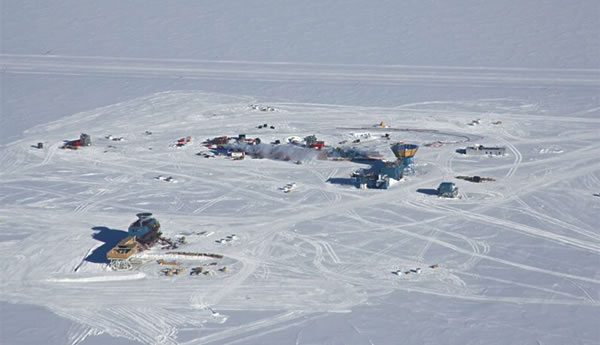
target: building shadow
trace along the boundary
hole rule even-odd
[[[109,263],[107,256],[108,251],[113,248],[116,244],[124,238],[128,236],[128,232],[122,230],[112,229],[102,226],[97,227],[93,227],[92,230],[96,232],[91,236],[97,240],[103,242],[103,244],[97,248],[85,258],[85,261],[96,263]]]
[[[361,159],[352,159],[351,162],[366,165],[367,167],[362,169],[364,173],[371,173],[376,174],[381,168],[384,164],[383,160],[369,159],[365,159],[359,158]],[[345,185],[349,185],[353,186],[358,187],[356,178],[345,178],[331,177],[325,181],[332,184]]]
[[[437,189],[428,189],[420,188],[422,189],[417,189],[417,192],[428,195],[436,195],[436,197],[439,193]]]
[[[339,178],[331,177],[333,178],[329,178],[326,182],[333,184],[346,185],[355,186],[356,184],[354,179],[350,178]]]

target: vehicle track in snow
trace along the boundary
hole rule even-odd
[[[181,345],[194,345],[217,344],[232,344],[251,339],[257,336],[261,336],[268,333],[280,331],[290,327],[296,326],[319,318],[325,316],[325,314],[315,313],[308,313],[300,311],[289,311],[238,326],[234,327],[197,338],[180,344]]]
[[[513,154],[515,158],[513,165],[506,175],[506,178],[510,178],[513,177],[522,161],[522,155],[520,152],[510,141],[504,140],[504,143],[509,149]]]
[[[524,163],[521,155],[508,165],[498,160],[497,165],[477,171],[507,172],[507,179],[517,184],[513,195],[477,200],[477,194],[466,192],[471,199],[448,202],[414,193],[418,184],[431,185],[439,183],[441,173],[453,174],[459,162],[451,147],[445,147],[444,162],[428,175],[403,182],[386,191],[362,191],[330,185],[319,187],[326,179],[322,169],[306,179],[306,189],[287,200],[272,192],[285,176],[285,172],[264,172],[265,178],[257,183],[261,170],[246,169],[230,177],[225,173],[235,169],[226,163],[211,176],[211,188],[201,198],[225,201],[220,190],[230,191],[236,183],[264,189],[236,191],[242,199],[259,199],[273,206],[268,215],[243,214],[239,218],[252,225],[242,227],[246,237],[233,248],[222,248],[226,256],[239,262],[239,271],[234,270],[222,280],[208,279],[200,283],[183,277],[168,278],[149,275],[138,282],[145,294],[131,296],[127,306],[120,307],[124,281],[93,283],[62,283],[55,296],[43,295],[57,283],[45,282],[42,288],[31,291],[9,291],[6,296],[33,301],[42,297],[73,319],[78,319],[103,331],[148,343],[176,344],[177,329],[190,322],[199,321],[192,316],[182,316],[169,310],[174,305],[187,305],[192,301],[205,301],[210,305],[250,310],[286,310],[270,321],[259,324],[236,326],[209,334],[201,334],[189,344],[235,343],[304,323],[307,315],[318,317],[326,313],[312,313],[314,308],[337,310],[347,309],[373,296],[383,296],[394,290],[410,291],[473,301],[598,306],[593,289],[600,282],[595,277],[564,273],[560,270],[536,267],[536,263],[519,262],[492,249],[494,242],[451,227],[471,221],[538,238],[579,251],[598,254],[598,235],[583,227],[571,226],[560,214],[546,215],[529,207],[521,198],[556,182],[545,178],[530,182],[521,180],[527,172],[565,161],[563,157],[552,157]],[[176,192],[174,208],[166,211],[167,217],[174,218],[174,213],[184,213],[183,202],[202,189],[195,186],[207,181],[207,176],[194,170],[203,166],[184,154],[161,155],[178,163],[160,168],[147,163],[143,157],[126,157],[112,160],[82,156],[64,162],[92,166],[99,173],[107,175],[111,192],[86,198],[69,193],[67,182],[79,185],[83,181],[71,181],[65,176],[64,184],[29,188],[28,182],[37,175],[29,163],[40,162],[41,155],[19,162],[7,176],[6,188],[57,195],[59,207],[73,201],[80,203],[76,209],[95,220],[110,217],[109,211],[96,216],[90,211],[94,205],[116,206],[120,213],[133,211],[128,201],[139,198],[137,187],[151,196]],[[492,268],[515,269],[547,275],[559,282],[566,280],[576,283],[583,296],[521,281],[477,274],[482,259],[497,264]],[[558,179],[573,179],[592,174],[589,183],[593,183],[599,164],[586,162],[599,145],[570,150],[568,164],[549,171]],[[408,265],[447,250],[453,264],[406,281],[389,273],[391,265]],[[569,228],[586,239],[575,239],[543,228],[485,215],[486,211],[496,207],[511,211],[513,201],[519,211],[560,227]],[[480,284],[462,281],[463,276],[534,290],[535,297],[493,296],[479,290]],[[187,182],[174,185],[158,185],[148,179],[155,173],[180,175]],[[202,215],[204,221],[227,227],[238,226],[229,214],[220,216]],[[48,266],[41,265],[26,274],[25,286],[48,276]],[[48,216],[57,212],[24,208],[18,219]],[[295,226],[304,222],[316,222],[316,229],[297,229],[314,233],[297,234]],[[310,290],[315,286],[330,290],[325,298]],[[332,217],[345,217],[343,225],[326,223]],[[243,299],[245,294],[264,297],[265,302]],[[134,186],[123,194],[114,192],[130,182]],[[19,273],[12,269],[11,284],[18,284]],[[516,140],[515,145],[524,150],[527,139]],[[591,135],[575,136],[585,145]],[[400,217],[394,213],[410,213],[417,210],[413,216]],[[108,304],[100,307],[97,301],[98,295]],[[112,173],[126,171],[122,177],[113,178]],[[79,340],[86,330],[73,332]],[[131,165],[141,166],[134,173],[128,169]],[[339,168],[328,168],[330,178]],[[25,252],[27,260],[40,260]],[[295,281],[284,281],[292,272]],[[404,246],[415,244],[410,253]],[[62,239],[71,235],[66,228]],[[279,211],[282,217],[269,217]],[[151,299],[153,305],[142,308]],[[93,175],[85,178],[94,183]],[[12,209],[8,208],[1,213],[8,214]],[[303,205],[310,198],[312,205]],[[439,227],[445,221],[449,227]],[[352,299],[360,294],[364,299]],[[287,311],[299,314],[287,316]],[[52,157],[48,162],[57,163]],[[68,308],[63,305],[69,299]]]
[[[49,164],[55,155],[59,147],[59,145],[60,144],[56,143],[49,146],[43,160],[40,164],[40,165],[44,165]]]
[[[89,206],[98,201],[101,200],[102,196],[110,191],[106,190],[108,189],[102,188],[92,195],[91,197],[87,198],[76,206],[76,208],[72,211],[76,214],[78,214],[84,212]]]
[[[101,332],[94,328],[89,326],[77,323],[73,323],[69,329],[67,335],[68,341],[68,345],[77,345],[83,342],[86,338],[90,336],[99,335]]]
[[[430,248],[432,244],[432,241],[428,240],[422,248],[415,257],[417,262],[425,262],[425,256],[427,252]],[[432,238],[436,238],[435,237],[438,232],[438,229],[434,228],[433,228],[428,236],[428,237]]]
[[[533,209],[532,207],[519,197],[514,198],[518,204],[522,206],[521,208],[510,208],[516,212],[528,215],[537,219],[541,222],[545,222],[556,226],[564,229],[568,231],[571,231],[586,237],[599,243],[600,243],[600,233],[595,232],[591,230],[584,229],[573,224],[563,221],[558,218],[540,212]]]
[[[586,230],[565,222],[549,215],[540,213],[532,208],[520,197],[518,193],[513,193],[511,197],[514,200],[523,207],[518,209],[512,208],[517,212],[529,215],[540,220],[566,229],[600,242],[600,234],[597,234],[591,231]],[[513,166],[505,176],[510,178],[514,175],[518,167],[522,160],[522,156],[518,149],[513,144],[506,140],[503,141],[515,156],[515,161]]]
[[[447,212],[460,218],[465,218],[504,228],[512,231],[516,231],[561,244],[570,246],[594,253],[600,253],[600,243],[595,244],[562,235],[559,235],[548,231],[531,226],[482,214],[469,211],[463,210],[449,206],[438,204],[425,204],[428,208],[438,210],[442,212]]]
[[[25,161],[25,153],[23,149],[19,147],[13,146],[7,149],[3,149],[0,158],[0,165],[1,167],[0,172],[0,176],[8,176],[14,173],[20,169]]]
[[[450,249],[457,252],[476,257],[478,259],[483,259],[499,263],[529,271],[542,273],[562,278],[566,278],[578,280],[596,284],[600,284],[600,280],[592,278],[563,273],[551,270],[544,269],[537,267],[519,263],[481,253],[477,251],[470,251],[439,239],[425,236],[397,228],[389,228],[390,231],[400,232],[400,233],[426,241],[430,241],[437,245]]]

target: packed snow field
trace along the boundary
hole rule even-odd
[[[78,343],[88,336],[105,333],[146,343],[189,344],[248,342],[251,338],[308,324],[333,313],[344,313],[396,292],[404,292],[403,310],[410,315],[413,293],[485,303],[534,305],[565,310],[574,324],[553,325],[553,333],[540,337],[558,343],[566,336],[584,344],[597,340],[598,292],[597,262],[600,240],[595,223],[599,200],[591,193],[600,183],[600,163],[596,160],[600,119],[589,117],[552,117],[535,111],[535,105],[507,99],[410,105],[391,108],[281,103],[268,103],[275,111],[255,110],[253,98],[189,91],[169,91],[84,112],[27,130],[24,139],[8,144],[1,157],[2,171],[2,292],[7,301],[41,305],[82,325],[71,330],[71,343]],[[387,190],[361,190],[350,184],[350,173],[364,165],[347,161],[320,160],[310,155],[302,156],[303,164],[294,164],[295,160],[204,158],[202,140],[219,135],[258,137],[264,142],[314,134],[331,144],[356,138],[356,129],[371,133],[371,139],[355,144],[393,158],[389,142],[402,141],[420,144],[414,172]],[[158,245],[138,255],[139,263],[130,271],[110,271],[105,256],[140,210],[154,212],[166,237],[186,235],[187,241],[178,251],[222,253],[223,259],[197,259],[169,253]],[[507,146],[509,153],[503,157],[472,157],[455,152],[475,142]],[[429,192],[442,181],[457,182],[462,196],[458,199],[441,199]],[[179,276],[165,276],[156,259],[179,260],[188,271]],[[76,150],[60,149],[65,140],[76,138],[83,131],[91,135],[93,145]],[[477,184],[454,179],[460,174],[493,177],[496,181]],[[218,261],[210,275],[188,275],[190,268]],[[227,319],[240,311],[261,313],[235,324]],[[391,339],[362,329],[368,339]],[[191,135],[190,143],[177,148],[177,139]],[[438,148],[421,145],[433,141],[451,142]],[[280,188],[293,181],[297,187],[289,194]],[[442,331],[445,325],[427,324],[431,332]],[[481,335],[490,326],[480,319]],[[235,241],[217,241],[235,233]],[[171,176],[176,183],[169,183],[158,176]],[[372,127],[383,120],[390,128]],[[310,333],[297,340],[311,342]],[[32,147],[41,140],[44,150]],[[275,127],[258,129],[264,122]]]
[[[599,344],[600,294],[599,256],[600,166],[600,48],[597,1],[558,2],[545,0],[488,2],[388,1],[333,0],[297,3],[274,0],[213,2],[209,1],[1,1],[0,27],[0,343],[13,344],[499,344]],[[349,145],[395,160],[389,145],[399,141],[420,145],[413,172],[386,190],[362,190],[353,185],[349,174],[369,164],[319,159],[318,151],[282,144],[275,155],[269,142],[314,134],[331,147]],[[166,238],[186,240],[175,250],[159,244],[136,255],[132,270],[112,271],[105,254],[123,237],[138,212],[153,212]],[[261,139],[261,159],[211,158],[202,142],[209,137],[239,135]],[[460,150],[475,144],[506,146],[506,156],[482,157],[460,154]],[[434,191],[443,180],[458,184],[460,199],[437,198]],[[59,148],[83,132],[91,135],[93,145],[73,150]],[[178,262],[183,274],[170,275],[158,261]],[[475,175],[495,180],[477,183],[455,178]],[[218,254],[224,257],[190,256],[180,252]],[[192,140],[178,148],[177,140],[190,136]]]

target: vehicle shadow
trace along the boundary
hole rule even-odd
[[[417,192],[428,195],[436,195],[436,197],[439,193],[437,189],[426,189],[420,188],[422,189],[417,189]]]
[[[128,236],[127,232],[122,230],[112,229],[102,226],[99,226],[91,228],[96,232],[91,236],[95,239],[104,243],[98,247],[83,260],[94,263],[109,263],[107,256],[108,251],[113,248],[116,244],[124,238]]]

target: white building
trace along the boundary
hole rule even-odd
[[[468,155],[485,155],[498,156],[502,156],[506,154],[506,148],[504,147],[488,147],[481,145],[478,144],[471,147],[467,147],[464,152]]]

